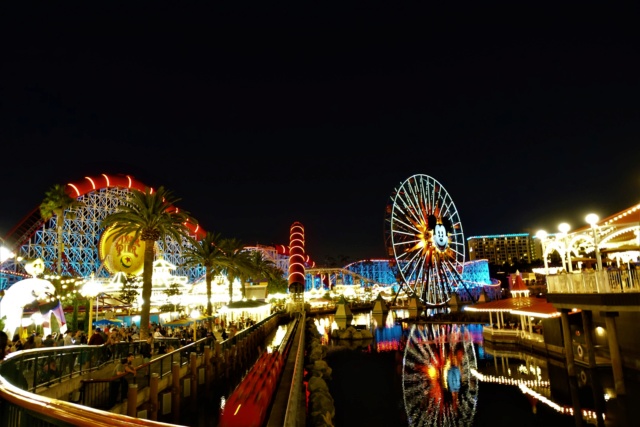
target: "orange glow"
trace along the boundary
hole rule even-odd
[[[438,377],[438,372],[434,366],[430,366],[427,371],[429,378],[430,378],[434,379]]]

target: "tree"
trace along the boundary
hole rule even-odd
[[[265,257],[262,251],[255,250],[250,252],[249,260],[250,278],[253,283],[259,283],[264,280],[268,281],[275,278],[284,276],[282,270],[278,269],[273,261]],[[243,294],[246,295],[246,292],[243,284]]]
[[[282,293],[286,294],[288,290],[288,281],[285,277],[279,276],[281,277],[275,277],[268,280],[267,290],[269,294],[273,294]],[[275,268],[282,273],[282,270]]]
[[[172,192],[161,186],[155,192],[148,187],[143,191],[134,189],[128,192],[125,199],[115,212],[107,216],[102,222],[102,226],[106,228],[112,227],[114,231],[114,240],[131,235],[133,243],[139,240],[144,243],[144,252],[142,280],[142,305],[140,325],[140,337],[144,340],[149,336],[150,308],[150,301],[152,289],[153,264],[155,256],[155,243],[162,240],[165,248],[167,238],[172,237],[182,248],[185,242],[196,243],[191,237],[187,223],[197,224],[187,211],[176,209],[175,203],[181,200],[175,197]]]
[[[185,261],[184,266],[191,267],[203,266],[205,269],[205,278],[207,297],[207,303],[206,308],[208,317],[212,315],[212,305],[211,301],[212,295],[211,283],[214,276],[222,272],[227,265],[228,260],[225,254],[215,243],[222,240],[220,234],[216,234],[212,232],[207,232],[204,237],[193,245],[184,249],[183,254]]]
[[[139,295],[139,287],[137,277],[126,275],[125,280],[121,283],[121,287],[118,295],[119,299],[129,305],[129,314],[131,314],[131,309],[134,303],[137,299]]]
[[[65,185],[56,184],[45,192],[45,197],[39,207],[40,214],[43,220],[48,221],[55,216],[56,220],[57,247],[56,262],[56,272],[59,280],[54,281],[56,292],[59,295],[61,291],[62,262],[64,250],[64,228],[65,212],[70,211],[66,214],[70,218],[76,217],[72,210],[82,207],[84,203],[71,196],[67,193]],[[71,327],[76,328],[78,315],[78,298],[74,297],[72,300],[73,311]]]
[[[66,186],[57,184],[45,192],[45,197],[39,207],[40,214],[43,220],[47,221],[56,216],[57,248],[57,275],[62,276],[62,262],[64,247],[63,235],[65,214],[66,211],[78,208],[84,206],[84,203],[70,196],[66,191]],[[68,216],[71,217],[76,214],[69,211]],[[61,290],[57,289],[58,293]]]
[[[226,274],[229,284],[229,303],[233,302],[233,283],[236,278],[240,278],[251,274],[250,256],[250,252],[244,249],[245,245],[237,239],[233,238],[226,238],[221,240],[218,246],[223,253],[224,273]]]

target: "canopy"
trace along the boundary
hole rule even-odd
[[[182,319],[178,319],[168,322],[162,324],[162,326],[175,327],[179,327],[191,325],[194,321],[194,319],[192,318],[184,318]]]
[[[197,318],[187,317],[189,318],[176,319],[172,321],[164,323],[160,323],[163,325],[161,326],[178,327],[191,325],[194,321],[197,322],[201,322],[209,319],[213,319],[213,316],[202,316]]]
[[[113,318],[115,319],[101,319],[93,322],[93,325],[96,326],[117,325],[121,325],[123,322],[122,320]]]

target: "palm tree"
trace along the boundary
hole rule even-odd
[[[140,337],[144,340],[149,336],[150,316],[150,301],[152,289],[153,264],[155,256],[155,243],[162,240],[165,248],[167,238],[171,237],[182,247],[186,241],[193,243],[187,223],[197,223],[188,212],[176,209],[175,203],[181,200],[175,197],[172,192],[162,186],[155,192],[147,187],[144,192],[139,190],[131,190],[116,212],[109,215],[102,221],[102,227],[113,227],[115,240],[131,234],[133,243],[140,240],[144,243],[144,249],[142,295],[143,300],[140,324]]]
[[[253,250],[249,258],[251,270],[251,274],[250,276],[253,283],[260,283],[263,279],[270,280],[274,280],[278,278],[282,278],[283,274],[282,270],[279,269],[273,261],[265,257],[263,252],[257,250]],[[243,285],[243,294],[245,289]]]
[[[45,197],[39,207],[40,215],[44,221],[49,221],[52,217],[56,217],[57,248],[56,261],[56,270],[59,280],[53,281],[56,289],[56,294],[60,294],[61,290],[62,262],[64,250],[64,243],[63,236],[65,216],[65,212],[82,207],[84,203],[71,196],[67,193],[65,185],[56,184],[45,192]],[[70,325],[73,329],[77,329],[78,307],[78,298],[76,294],[72,301],[73,309],[72,320]],[[71,211],[66,214],[70,218],[75,217],[75,212]]]
[[[220,234],[216,234],[212,232],[207,232],[204,237],[193,246],[186,247],[183,252],[185,260],[184,267],[192,267],[203,266],[205,269],[205,277],[207,297],[207,317],[212,315],[212,304],[211,302],[212,294],[211,283],[214,276],[222,272],[227,264],[227,258],[225,254],[216,244],[222,240]]]
[[[72,197],[68,194],[64,185],[56,184],[45,192],[45,197],[39,207],[40,215],[46,222],[55,216],[56,220],[57,244],[58,244],[57,253],[57,275],[62,276],[62,260],[64,248],[63,236],[65,212],[71,209],[75,209],[84,206],[84,203]],[[76,214],[69,211],[69,217]]]
[[[233,302],[233,283],[236,278],[241,278],[245,277],[251,273],[250,256],[250,252],[244,249],[245,245],[237,239],[233,238],[227,238],[221,240],[218,246],[223,253],[224,273],[225,271],[229,284],[229,303]]]

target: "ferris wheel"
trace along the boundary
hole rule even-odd
[[[462,227],[457,210],[450,195],[438,181],[428,175],[416,174],[405,180],[393,192],[390,203],[387,207],[385,225],[385,236],[388,254],[394,257],[399,275],[398,279],[428,306],[441,306],[449,301],[453,292],[464,283],[462,279],[465,257],[465,245]]]
[[[409,425],[441,427],[451,427],[472,426],[475,415],[478,391],[478,380],[472,373],[478,368],[472,333],[464,325],[446,324],[414,324],[411,329],[404,349],[402,379],[403,399]]]

